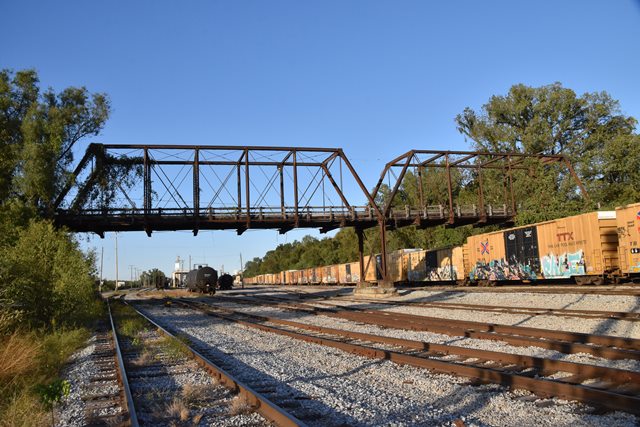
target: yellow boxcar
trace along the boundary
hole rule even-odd
[[[355,284],[359,282],[359,262],[351,262],[351,263],[338,264],[338,283],[345,285]]]
[[[617,232],[619,240],[618,252],[621,272],[626,275],[635,275],[640,274],[640,203],[636,203],[625,206],[616,209]]]
[[[407,276],[408,281],[421,281],[425,280],[426,275],[426,271],[425,256],[427,251],[423,250],[406,253],[405,256],[406,260]]]
[[[573,278],[579,283],[602,283],[605,277],[617,271],[618,267],[616,220],[615,211],[602,211],[578,215],[526,226],[469,237],[467,241],[465,265],[468,276],[472,281],[487,280],[492,281]]]
[[[419,272],[415,276],[423,277],[418,280],[431,281],[456,281],[464,279],[464,266],[463,247],[459,246],[457,247],[436,249],[422,252],[418,254],[423,258],[419,261],[421,265],[412,267]]]

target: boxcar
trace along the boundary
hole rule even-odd
[[[621,273],[627,276],[636,276],[640,275],[640,203],[633,204],[617,208],[616,211],[617,231],[619,242],[618,250]]]
[[[588,213],[501,231],[472,236],[468,238],[465,250],[465,269],[470,280],[482,284],[493,284],[499,281],[573,278],[578,284],[601,284],[618,272],[618,239],[616,229],[616,214],[612,211]]]

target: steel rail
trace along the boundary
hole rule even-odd
[[[365,314],[369,316],[379,316],[396,320],[402,322],[406,321],[416,325],[433,324],[444,324],[453,328],[462,328],[477,331],[483,331],[501,334],[507,334],[526,337],[550,339],[580,344],[592,344],[609,347],[614,347],[636,351],[640,351],[640,340],[631,338],[573,332],[559,331],[530,327],[506,325],[490,323],[433,317],[404,313],[363,309],[345,306],[335,305],[335,309],[329,307],[330,311],[346,310]],[[308,306],[310,304],[302,304]]]
[[[554,294],[579,294],[602,295],[640,296],[640,287],[636,284],[629,284],[628,286],[635,287],[636,289],[603,288],[602,286],[598,286],[591,288],[584,286],[577,287],[573,286],[546,284],[544,288],[524,284],[522,285],[507,285],[510,287],[469,287],[428,285],[419,287],[411,286],[411,289],[418,290],[423,288],[432,291],[437,291],[445,293],[527,293]],[[407,282],[411,285],[419,284],[423,284],[426,282]]]
[[[197,363],[205,369],[223,385],[245,397],[251,406],[263,417],[279,426],[305,426],[304,423],[278,406],[265,396],[249,387],[249,386],[236,379],[229,373],[209,360],[209,359],[190,346],[185,344],[189,352]],[[171,338],[178,339],[173,334],[133,306],[125,301],[123,302],[133,309],[142,317],[156,328],[162,333]]]
[[[640,321],[640,312],[634,312],[607,311],[597,310],[562,309],[510,306],[486,305],[449,302],[406,301],[382,301],[370,299],[341,298],[339,299],[345,301],[364,302],[381,305],[398,306],[404,305],[413,306],[438,308],[456,310],[483,311],[510,314],[524,314],[536,316],[543,315],[561,316],[583,318],[596,318],[631,321]]]
[[[496,352],[468,349],[461,350],[453,346],[437,346],[423,342],[383,337],[309,325],[300,323],[217,308],[202,309],[198,307],[202,304],[180,299],[185,306],[202,311],[209,315],[268,332],[339,349],[373,359],[385,359],[393,362],[476,379],[480,381],[500,384],[516,389],[523,389],[546,396],[553,396],[571,400],[575,400],[610,409],[621,410],[640,415],[640,397],[581,384],[587,379],[606,377],[616,383],[627,381],[633,384],[639,378],[640,374],[633,372],[567,362],[550,361],[548,367],[540,369],[547,375],[551,372],[562,372],[576,373],[565,380],[532,377],[532,373],[509,373],[511,360],[518,360],[524,369],[537,367],[545,359],[514,355],[515,359],[507,355]],[[342,336],[352,340],[375,342],[433,352],[447,351],[451,354],[460,354],[464,359],[475,358],[482,362],[495,361],[495,357],[504,358],[506,364],[497,368],[485,367],[457,362],[438,360],[406,353],[338,340],[327,335]],[[315,330],[321,336],[311,335],[267,325],[263,322],[275,323],[305,330]],[[216,313],[216,309],[227,314]]]
[[[321,315],[393,328],[441,333],[447,335],[507,342],[512,345],[529,347],[534,346],[566,353],[586,353],[610,359],[631,359],[640,360],[640,351],[637,350],[640,340],[608,336],[558,331],[551,331],[543,329],[504,325],[411,315],[392,312],[381,312],[351,308],[339,309],[318,307],[309,304],[283,301],[261,301],[251,298],[230,298],[221,296],[216,298],[260,305],[273,305],[310,314]]]
[[[123,402],[128,415],[129,421],[127,424],[133,427],[138,427],[139,425],[138,419],[136,413],[135,406],[129,384],[125,366],[120,347],[119,342],[118,334],[110,307],[109,301],[107,300],[107,305],[115,349],[117,366],[117,376],[122,386],[121,390],[124,395]]]

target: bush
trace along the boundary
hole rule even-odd
[[[18,232],[15,244],[0,249],[0,307],[4,307],[0,316],[0,328],[11,329],[18,325],[29,328],[50,328],[60,325],[77,325],[98,315],[101,307],[96,301],[93,278],[93,258],[82,253],[77,243],[68,233],[55,229],[49,221],[32,220],[27,226]]]

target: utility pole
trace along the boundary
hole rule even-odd
[[[101,256],[100,273],[99,290],[100,294],[102,290],[103,276],[103,264],[104,250],[104,246],[102,246],[101,251]]]
[[[130,269],[130,275],[131,287],[133,287],[133,281],[134,277],[133,274],[133,270],[134,266],[133,265],[129,265]]]
[[[191,255],[189,255],[189,271],[193,270],[192,269],[191,256]]]
[[[115,290],[119,289],[118,288],[119,275],[118,274],[118,241],[117,237],[119,233],[115,232],[115,271],[116,275]]]

